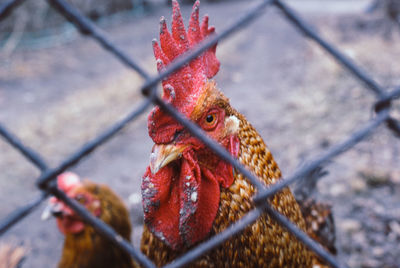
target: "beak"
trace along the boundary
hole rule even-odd
[[[52,215],[56,217],[58,217],[62,215],[63,214],[62,207],[63,209],[63,205],[61,203],[57,202],[56,203],[50,202],[49,203],[46,207],[42,213],[41,218],[41,220],[48,220]]]
[[[188,146],[188,145],[165,144],[154,144],[152,152],[150,156],[150,167],[152,174],[156,174],[160,169],[168,164],[173,161],[180,158],[181,157],[183,152]]]

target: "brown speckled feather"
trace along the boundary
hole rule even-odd
[[[278,224],[267,216],[263,216],[237,236],[230,239],[195,262],[189,267],[271,267],[275,268],[288,267],[312,267],[314,256],[302,243],[298,241]],[[273,183],[281,177],[280,171],[270,152],[259,135],[243,116],[231,108],[226,98],[221,95],[218,101],[218,105],[224,107],[228,116],[235,115],[240,121],[238,136],[240,140],[240,147],[239,158],[240,162],[249,168],[268,185]],[[235,173],[235,182],[227,189],[221,189],[220,203],[218,212],[213,225],[211,236],[222,231],[245,215],[254,205],[251,199],[255,192],[254,187],[240,174]],[[145,227],[142,238],[141,245],[142,252],[153,260],[158,267],[166,264],[185,252],[175,252],[158,239]],[[286,188],[274,196],[271,202],[272,206],[295,223],[305,231],[305,223],[298,205],[289,189]]]

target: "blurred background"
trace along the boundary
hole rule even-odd
[[[139,90],[143,80],[133,71],[128,69],[91,39],[81,35],[43,0],[27,0],[6,19],[0,22],[0,122],[14,132],[28,145],[39,152],[51,166],[55,166],[85,143],[136,107],[143,99]],[[231,100],[233,106],[247,117],[263,137],[279,164],[284,176],[288,176],[300,165],[348,136],[373,117],[374,95],[323,51],[296,31],[276,9],[270,8],[262,17],[248,27],[218,45],[217,56],[221,62],[221,70],[215,78],[220,88]],[[351,267],[400,267],[400,140],[382,125],[374,134],[351,150],[330,162],[326,167],[329,174],[317,184],[319,199],[332,204],[336,223],[338,258]],[[292,0],[287,2],[326,39],[348,56],[388,90],[400,85],[400,0]],[[146,113],[73,169],[76,173],[95,181],[107,183],[129,204],[134,225],[133,244],[139,246],[142,224],[142,214],[139,194],[141,177],[148,165],[152,142],[147,134]],[[170,23],[171,9],[166,0],[68,0],[101,27],[111,40],[150,73],[157,74],[150,41],[158,35],[158,20],[163,14]],[[63,240],[54,221],[40,221],[42,206],[0,238],[2,242],[20,244],[29,249],[22,267],[55,267],[60,256]],[[0,220],[16,209],[40,194],[34,183],[40,172],[4,141],[0,139]],[[244,1],[202,0],[200,14],[209,14],[211,23],[221,32],[257,1]],[[188,19],[192,1],[181,1],[184,18]],[[400,118],[400,106],[398,102],[394,104],[393,116]]]

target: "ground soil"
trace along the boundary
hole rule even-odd
[[[231,100],[232,105],[247,117],[260,133],[273,153],[285,177],[293,173],[298,166],[346,138],[374,117],[373,106],[376,97],[372,92],[335,62],[315,44],[301,35],[273,8],[249,27],[219,44],[217,54],[222,67],[216,78],[219,87]],[[42,49],[18,49],[10,57],[2,57],[0,63],[0,121],[32,148],[38,151],[51,167],[55,166],[85,143],[140,104],[144,99],[140,93],[141,78],[88,38],[77,35],[72,40]],[[322,201],[332,204],[337,230],[338,259],[351,267],[400,267],[400,142],[383,124],[375,133],[326,165],[329,174],[317,184],[317,197]],[[376,18],[360,13],[360,9],[330,12],[320,1],[309,9],[296,5],[303,16],[325,38],[331,42],[388,90],[400,84],[400,29],[394,29],[391,39],[384,38],[385,24],[376,23]],[[72,170],[84,177],[108,184],[129,203],[129,196],[139,193],[141,177],[148,163],[152,143],[147,134],[146,113],[130,124],[110,141],[83,160]],[[150,41],[157,36],[158,20],[162,14],[170,19],[170,8],[158,7],[146,15],[129,17],[102,26],[107,35],[151,74],[156,73]],[[0,139],[0,219],[40,194],[34,183],[40,172],[7,144]],[[43,206],[12,228],[1,240],[25,244],[30,249],[23,267],[54,267],[60,255],[63,239],[53,221],[41,222],[40,215]],[[202,3],[201,14],[208,13],[217,30],[221,31],[252,5],[247,1]],[[140,205],[130,203],[134,227],[133,244],[138,247],[142,225]],[[399,103],[394,103],[393,116],[399,117]],[[191,6],[185,6],[182,11],[187,19]]]

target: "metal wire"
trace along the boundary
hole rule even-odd
[[[90,154],[102,144],[104,143],[122,129],[130,122],[142,114],[151,104],[151,99],[146,100],[136,108],[123,119],[119,122],[114,125],[94,139],[81,147],[78,151],[74,153],[56,168],[43,172],[41,176],[36,180],[36,183],[39,188],[45,188],[48,182],[55,179],[57,175],[61,174],[63,172],[69,168],[79,163],[82,158]]]
[[[16,149],[31,162],[36,166],[42,171],[46,170],[47,169],[47,165],[46,165],[44,160],[43,159],[39,154],[23,144],[16,136],[9,131],[2,125],[0,123],[0,135],[11,145]]]
[[[290,232],[299,240],[301,241],[310,249],[321,259],[324,260],[325,263],[334,268],[341,268],[341,267],[345,268],[346,266],[339,263],[334,256],[324,249],[321,245],[317,243],[306,234],[287,218],[277,211],[269,206],[265,206],[265,209],[269,215],[279,223]]]
[[[100,29],[93,23],[87,18],[81,14],[78,10],[74,8],[64,0],[47,0],[51,6],[52,6],[63,15],[79,29],[83,34],[88,35],[92,37],[100,43],[105,49],[109,51],[117,57],[120,61],[140,74],[143,78],[148,78],[147,72],[142,68],[133,60],[128,57],[125,53],[112,43]]]
[[[208,251],[224,242],[254,222],[265,213],[274,219],[312,250],[324,261],[333,267],[344,267],[336,259],[285,217],[270,206],[268,200],[271,196],[297,180],[304,179],[323,163],[343,153],[365,138],[384,122],[397,134],[400,135],[400,123],[390,116],[391,101],[400,97],[400,88],[388,93],[366,73],[353,62],[321,37],[284,3],[279,0],[264,0],[251,9],[222,32],[206,39],[193,49],[179,57],[158,75],[151,77],[133,60],[128,57],[124,52],[112,43],[98,27],[64,0],[47,0],[55,9],[69,20],[83,33],[92,37],[107,50],[118,58],[123,63],[146,79],[141,88],[142,94],[149,98],[130,113],[123,119],[83,146],[54,169],[49,169],[39,154],[25,145],[13,134],[0,124],[0,134],[6,141],[20,152],[42,172],[36,183],[42,194],[26,205],[20,208],[0,222],[0,235],[1,235],[35,209],[50,193],[62,200],[102,235],[129,254],[138,262],[145,267],[156,267],[150,260],[135,249],[106,224],[92,215],[83,207],[55,187],[54,179],[61,173],[75,165],[84,157],[89,155],[97,148],[107,141],[130,122],[143,113],[153,103],[160,106],[163,110],[171,115],[189,131],[215,152],[220,157],[231,164],[258,188],[258,194],[253,198],[256,208],[246,214],[243,218],[220,233],[190,250],[165,267],[182,267],[197,259]],[[231,156],[223,147],[210,138],[196,125],[156,95],[155,88],[159,82],[195,58],[207,49],[253,21],[261,15],[267,6],[272,4],[280,9],[285,17],[294,24],[297,29],[316,42],[353,75],[360,80],[379,97],[373,107],[377,113],[376,117],[350,136],[347,140],[334,146],[323,154],[302,167],[292,175],[266,188],[260,180],[238,161]],[[10,0],[0,6],[0,21],[7,16],[24,0]]]
[[[316,157],[316,159],[304,165],[296,172],[292,175],[287,178],[280,181],[272,185],[267,189],[257,195],[254,199],[256,202],[260,202],[271,196],[290,184],[295,182],[296,180],[303,179],[309,174],[317,168],[328,161],[350,149],[355,145],[367,137],[374,130],[382,123],[389,118],[389,114],[387,110],[385,110],[378,114],[378,115],[375,119],[368,123],[358,131],[351,135],[348,139],[341,143],[337,144],[320,156]]]
[[[12,11],[19,5],[23,3],[26,0],[9,0],[7,1],[1,5],[0,6],[0,21],[4,19],[9,16]]]
[[[375,81],[361,69],[355,65],[355,63],[348,58],[342,53],[333,46],[326,41],[320,36],[297,15],[296,13],[280,0],[274,0],[274,4],[284,13],[289,20],[295,26],[303,33],[308,37],[312,39],[331,55],[334,59],[347,68],[348,71],[367,85],[373,92],[379,96],[383,95],[384,91],[379,84]]]
[[[378,112],[384,109],[390,108],[391,102],[391,101],[395,99],[400,98],[400,87],[399,87],[394,90],[384,95],[375,103],[374,107],[376,112]]]
[[[42,193],[37,197],[33,200],[24,206],[18,209],[17,209],[5,218],[5,220],[1,221],[0,226],[0,236],[4,234],[7,230],[15,225],[25,217],[27,216],[35,209],[47,198],[48,194],[46,193]]]

